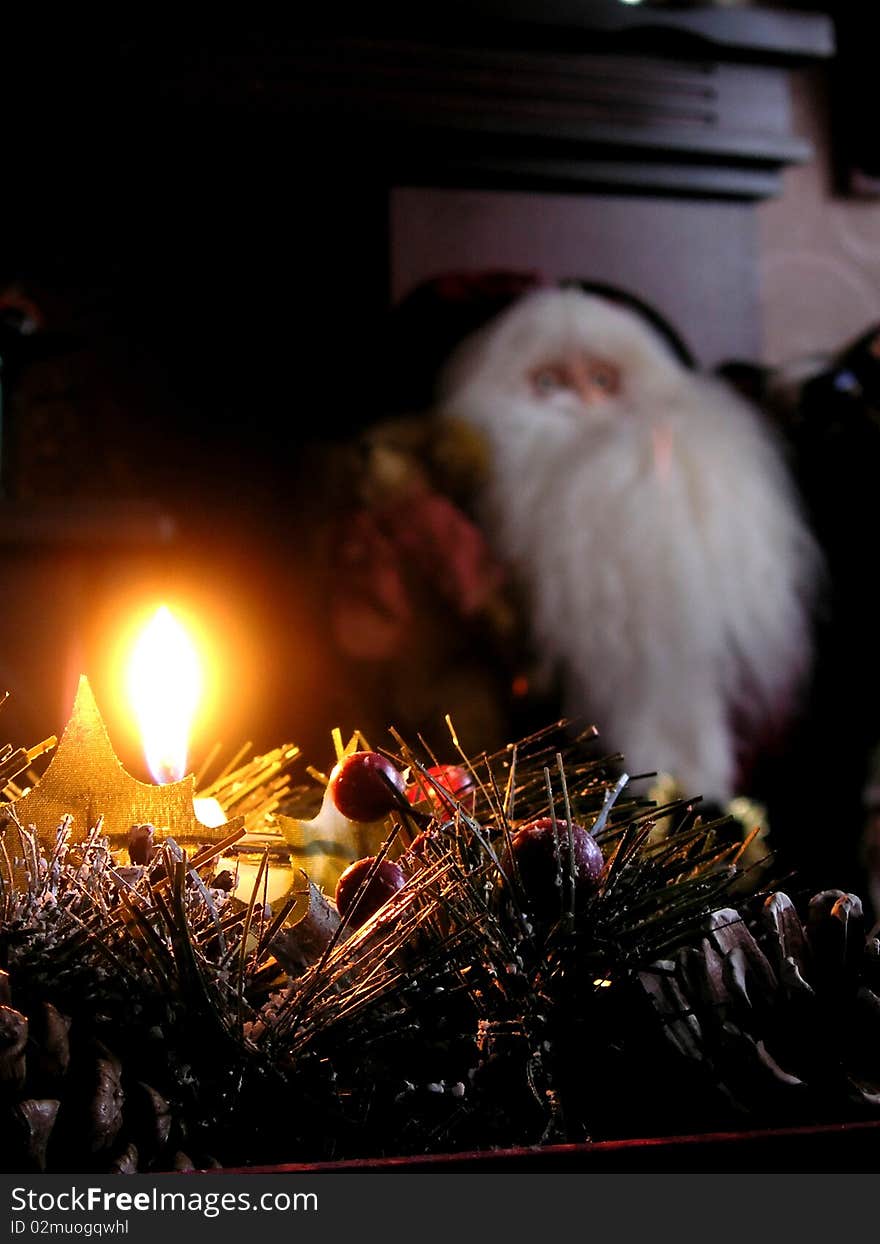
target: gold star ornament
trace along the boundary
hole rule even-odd
[[[142,782],[127,773],[114,751],[86,676],[81,676],[70,719],[51,762],[39,782],[19,799],[0,807],[0,818],[6,812],[7,826],[6,849],[10,857],[21,855],[16,823],[33,830],[45,848],[53,849],[57,830],[66,815],[72,818],[72,842],[83,841],[102,817],[102,832],[115,847],[125,845],[132,825],[148,823],[155,825],[160,837],[171,836],[182,845],[222,841],[244,826],[241,816],[212,829],[198,821],[194,810],[195,782],[193,776],[160,786]]]

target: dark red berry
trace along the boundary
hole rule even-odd
[[[552,818],[545,817],[523,826],[512,837],[512,848],[520,881],[526,895],[537,913],[552,915],[561,911],[571,871],[569,864],[569,840],[568,825],[565,820],[557,820],[555,834]],[[604,862],[601,850],[592,835],[580,825],[572,823],[571,828],[574,862],[574,882],[576,901],[590,897],[598,888]],[[561,872],[562,886],[557,883]]]
[[[130,829],[128,840],[128,853],[131,864],[144,866],[150,864],[156,853],[156,848],[153,842],[153,836],[155,832],[154,826],[150,824],[133,825]]]
[[[460,804],[466,813],[473,815],[476,799],[476,788],[473,775],[462,766],[448,764],[430,767],[427,772],[442,789],[453,798],[447,799],[419,772],[406,792],[409,802],[414,805],[427,801],[431,806],[435,813],[451,816],[455,813],[456,804]]]
[[[405,784],[402,776],[390,761],[376,752],[362,751],[347,756],[335,767],[330,777],[329,787],[336,807],[347,818],[356,822],[371,822],[384,818],[397,804],[394,792],[404,795]]]
[[[349,924],[356,928],[361,926],[391,898],[405,883],[404,874],[398,865],[385,859],[381,862],[367,885],[363,884],[375,862],[375,857],[367,857],[351,864],[341,875],[336,885],[335,900],[340,916],[346,917],[350,911]]]

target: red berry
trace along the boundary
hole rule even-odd
[[[448,764],[431,767],[426,771],[442,789],[451,795],[453,799],[447,800],[422,774],[417,774],[415,780],[407,789],[407,798],[411,804],[416,805],[427,799],[435,812],[453,816],[457,801],[468,814],[473,814],[476,801],[476,789],[473,775],[462,766]]]
[[[350,820],[357,822],[371,822],[384,818],[396,805],[394,790],[402,795],[405,790],[404,778],[389,760],[375,752],[366,751],[352,753],[337,764],[330,776],[329,786],[337,809]]]
[[[129,860],[132,865],[142,866],[149,865],[152,861],[156,854],[156,846],[153,840],[155,829],[152,824],[143,824],[139,825],[132,825],[129,832],[128,845]]]
[[[341,875],[336,885],[335,900],[340,916],[345,917],[355,903],[349,924],[356,928],[361,926],[393,896],[405,883],[404,874],[398,865],[385,859],[381,862],[366,887],[362,889],[363,884],[375,862],[375,857],[367,857],[351,864]]]
[[[523,826],[512,837],[512,848],[522,886],[534,909],[541,914],[551,915],[560,912],[570,874],[568,822],[557,819],[555,835],[552,818],[545,817]],[[574,882],[576,899],[583,900],[597,891],[604,863],[602,852],[592,835],[580,825],[572,823],[571,828],[574,862]],[[556,883],[561,871],[562,888]]]

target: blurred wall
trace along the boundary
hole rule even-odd
[[[834,187],[830,102],[828,78],[824,69],[810,69],[793,74],[794,131],[814,144],[815,158],[810,164],[785,170],[783,196],[762,203],[757,209],[760,257],[760,296],[763,327],[763,355],[768,362],[778,364],[802,356],[836,349],[865,330],[872,321],[880,320],[880,200],[867,200],[836,194]]]
[[[733,356],[754,358],[760,348],[757,277],[757,242],[754,209],[749,203],[593,193],[563,194],[397,187],[391,197],[391,293],[396,302],[422,280],[446,271],[500,268],[535,270],[547,279],[576,278],[608,282],[624,287],[654,305],[679,329],[700,362],[708,367]]]

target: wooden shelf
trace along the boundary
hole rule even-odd
[[[422,6],[414,18],[382,22],[384,5],[370,6],[371,31],[365,20],[341,33],[279,38],[271,49],[217,47],[208,60],[174,67],[163,80],[163,106],[179,118],[261,118],[278,129],[305,165],[362,168],[391,183],[450,184],[467,168],[469,184],[516,189],[543,184],[578,190],[591,184],[620,190],[756,199],[777,192],[784,167],[810,159],[811,147],[791,132],[788,73],[793,62],[833,55],[833,26],[828,16],[754,9],[630,7],[616,0],[516,3],[486,0],[469,5]]]
[[[748,7],[734,8],[713,6],[685,7],[626,4],[618,0],[498,0],[475,0],[467,7],[473,15],[515,25],[562,32],[569,36],[613,35],[622,41],[662,40],[682,53],[710,54],[716,58],[740,59],[744,56],[785,63],[833,56],[835,44],[833,19],[828,14]]]
[[[107,99],[112,97],[114,122],[137,160],[140,142],[163,153],[164,167],[188,166],[194,149],[206,160],[227,160],[232,185],[255,148],[268,149],[307,179],[402,184],[406,178],[448,184],[463,161],[471,171],[484,170],[483,185],[518,189],[542,183],[578,191],[590,183],[618,189],[756,199],[778,190],[780,171],[811,153],[790,131],[787,78],[793,65],[834,56],[834,24],[829,14],[742,7],[674,7],[606,0],[437,0],[401,10],[401,6],[377,0],[369,5],[293,13],[279,20],[270,40],[235,18],[181,27],[173,43],[147,28],[122,41],[112,29],[89,41],[75,58],[56,48],[57,70],[41,93],[31,83],[46,76],[46,51],[41,41],[20,58],[21,89],[46,116],[51,133],[104,132]],[[656,163],[645,177],[639,167],[646,154]]]

